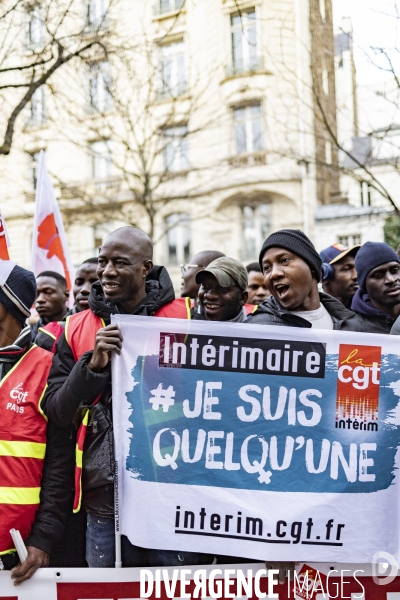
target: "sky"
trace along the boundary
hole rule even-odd
[[[367,130],[386,126],[388,120],[399,119],[387,102],[383,100],[381,94],[394,89],[392,76],[385,71],[389,64],[379,49],[384,49],[388,54],[393,62],[395,70],[400,77],[400,3],[395,0],[332,0],[334,24],[335,29],[342,27],[347,30],[349,17],[353,31],[354,53],[356,67],[361,125]]]
[[[355,50],[357,57],[357,65],[361,75],[367,74],[371,76],[370,64],[367,56],[376,58],[373,48],[384,48],[389,49],[394,57],[394,48],[399,46],[400,2],[397,4],[396,0],[332,0],[334,21],[335,27],[340,27],[343,18],[350,17],[354,35]],[[377,80],[383,75],[374,69]]]

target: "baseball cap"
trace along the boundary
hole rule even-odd
[[[207,268],[198,272],[195,279],[197,284],[201,284],[204,274],[209,273],[215,277],[221,287],[229,287],[237,284],[242,291],[247,290],[248,280],[247,272],[244,266],[238,261],[232,258],[226,257],[225,256],[216,259],[209,264]]]
[[[362,245],[356,245],[349,247],[343,245],[339,243],[332,245],[320,252],[320,256],[324,264],[325,263],[333,264],[339,261],[350,253],[354,252],[354,257]]]

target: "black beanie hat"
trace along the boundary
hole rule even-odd
[[[383,242],[366,242],[361,247],[356,255],[355,264],[357,275],[358,283],[361,289],[366,293],[366,287],[365,285],[368,274],[377,267],[386,263],[393,262],[400,263],[400,259],[394,250],[387,244]]]
[[[265,241],[262,247],[259,257],[259,263],[262,270],[262,259],[264,254],[269,248],[278,247],[286,249],[301,257],[315,274],[315,276],[318,282],[320,281],[322,261],[310,239],[300,230],[284,229],[271,234]]]
[[[0,286],[0,303],[4,305],[7,311],[10,313],[23,325],[30,314],[30,309],[35,300],[37,289],[35,277],[33,273],[17,265],[15,265],[4,284]]]

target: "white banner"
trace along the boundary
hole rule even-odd
[[[50,270],[59,273],[65,277],[70,294],[69,305],[73,306],[73,296],[72,289],[75,276],[75,271],[70,254],[61,214],[58,205],[47,169],[44,150],[40,154],[37,182],[34,223],[32,243],[32,252],[31,269],[37,276],[40,272]]]
[[[116,528],[134,544],[142,547],[205,552],[260,560],[329,561],[372,563],[377,552],[385,551],[397,557],[399,548],[399,490],[398,471],[400,364],[396,337],[366,334],[150,318],[119,315],[112,318],[119,325],[124,340],[121,355],[113,358],[113,407],[119,494]]]

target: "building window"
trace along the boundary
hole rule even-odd
[[[264,241],[270,232],[271,220],[271,204],[261,204],[254,206],[241,206],[242,218],[242,230],[243,234],[242,247],[242,261],[255,260]]]
[[[339,243],[347,247],[351,247],[357,245],[361,245],[361,235],[359,234],[347,234],[349,235],[339,236],[338,239]]]
[[[38,173],[40,153],[40,150],[38,150],[29,154],[28,158],[29,162],[28,172],[29,184],[32,190],[36,190],[37,186]]]
[[[190,220],[189,215],[182,213],[176,213],[168,216],[166,220],[167,238],[168,262],[171,265],[177,265],[187,263],[190,258],[190,239],[191,235],[190,226]]]
[[[107,25],[107,12],[109,4],[109,0],[87,0],[86,11],[86,23],[87,27],[93,30],[105,28]]]
[[[189,167],[188,151],[187,128],[186,124],[179,126],[168,128],[164,130],[164,140],[165,142],[164,151],[165,171],[186,171]]]
[[[32,97],[30,104],[30,112],[28,125],[33,126],[40,126],[46,122],[46,111],[45,94],[45,90],[44,86],[42,86],[36,90]]]
[[[91,162],[92,178],[96,180],[100,180],[108,178],[112,173],[112,162],[111,153],[109,145],[109,141],[104,140],[91,143]]]
[[[163,97],[169,96],[174,97],[182,95],[186,90],[185,56],[185,46],[183,41],[173,43],[160,46],[161,54],[161,84],[160,95]]]
[[[185,0],[155,0],[155,6],[154,10],[156,14],[162,14],[179,10],[184,6]]]
[[[27,44],[29,48],[34,48],[43,45],[44,41],[45,26],[43,13],[43,9],[37,5],[28,12]]]
[[[257,41],[257,33],[256,14],[255,9],[251,9],[240,14],[231,15],[231,42],[232,64],[232,70],[233,74],[239,74],[245,72],[254,71],[260,67],[260,60],[258,56]]]
[[[371,206],[371,191],[372,189],[370,185],[365,181],[360,181],[360,194],[361,206]]]
[[[233,111],[234,119],[234,148],[235,154],[248,154],[263,150],[262,119],[262,111],[260,103],[248,106],[235,108]]]
[[[110,109],[111,105],[111,97],[110,88],[111,84],[110,69],[110,65],[108,61],[103,61],[90,64],[89,69],[89,88],[90,110],[98,112],[104,112]]]

